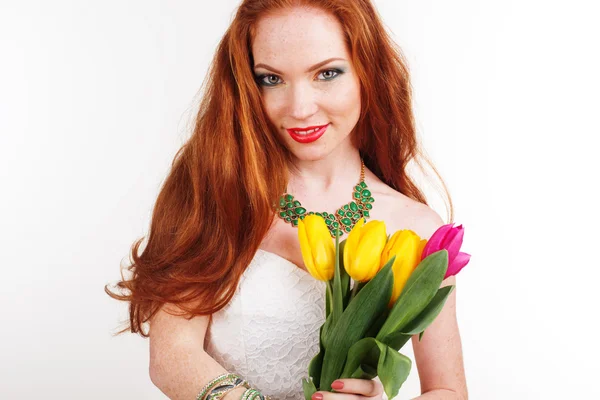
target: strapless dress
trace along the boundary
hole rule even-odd
[[[228,371],[239,375],[264,394],[279,400],[303,400],[302,378],[308,378],[307,368],[310,361],[319,351],[319,330],[325,319],[325,299],[326,283],[316,279],[290,261],[274,253],[259,249],[240,279],[234,296],[224,308],[213,314],[206,334],[205,351]],[[402,394],[416,369],[414,363],[411,374],[395,399],[409,398]],[[413,359],[411,352],[404,351],[412,346],[407,344],[402,352]]]

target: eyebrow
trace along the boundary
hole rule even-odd
[[[320,62],[310,67],[306,70],[306,73],[313,71],[324,65],[329,64],[327,63],[337,60],[347,61],[345,59],[336,57],[333,57]],[[267,64],[260,63],[254,66],[255,69],[260,68],[264,68],[272,71],[279,74],[283,75],[284,74],[280,71],[274,68],[267,65]]]

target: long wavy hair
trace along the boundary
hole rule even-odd
[[[360,80],[361,92],[361,115],[353,133],[353,139],[367,167],[390,187],[419,202],[427,204],[425,197],[405,170],[412,160],[424,171],[419,158],[425,159],[442,183],[449,205],[450,221],[453,217],[452,202],[442,178],[421,149],[416,133],[412,108],[412,89],[404,56],[386,31],[380,17],[369,0],[244,0],[219,44],[203,87],[203,93],[192,134],[175,156],[169,173],[161,188],[153,210],[146,244],[140,252],[143,236],[132,244],[129,266],[121,269],[121,281],[117,282],[114,292],[105,286],[106,293],[113,298],[129,303],[129,325],[116,335],[129,331],[149,337],[142,327],[167,303],[177,305],[188,320],[197,315],[209,315],[223,308],[234,295],[240,277],[252,259],[275,217],[275,205],[286,188],[291,157],[262,106],[260,87],[253,76],[251,46],[258,20],[267,14],[295,6],[319,7],[337,17],[342,26],[352,62]],[[130,279],[125,278],[123,269],[130,272]],[[380,75],[386,79],[369,79]]]

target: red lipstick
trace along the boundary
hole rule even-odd
[[[319,139],[325,132],[329,124],[326,125],[306,127],[304,128],[292,128],[286,129],[292,138],[296,141],[300,143],[310,143],[315,141]],[[306,132],[312,131],[313,132],[307,133]]]

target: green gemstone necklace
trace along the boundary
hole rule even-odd
[[[306,208],[302,207],[300,201],[294,200],[294,196],[286,193],[280,197],[278,214],[281,219],[297,228],[299,219],[304,219],[306,215],[311,215],[315,214],[324,218],[332,237],[336,237],[336,231],[340,237],[343,231],[349,233],[357,222],[362,218],[368,219],[373,206],[374,199],[364,180],[364,163],[361,158],[361,171],[359,183],[354,187],[353,194],[353,201],[346,204],[341,207],[333,214],[325,212],[307,212]]]

